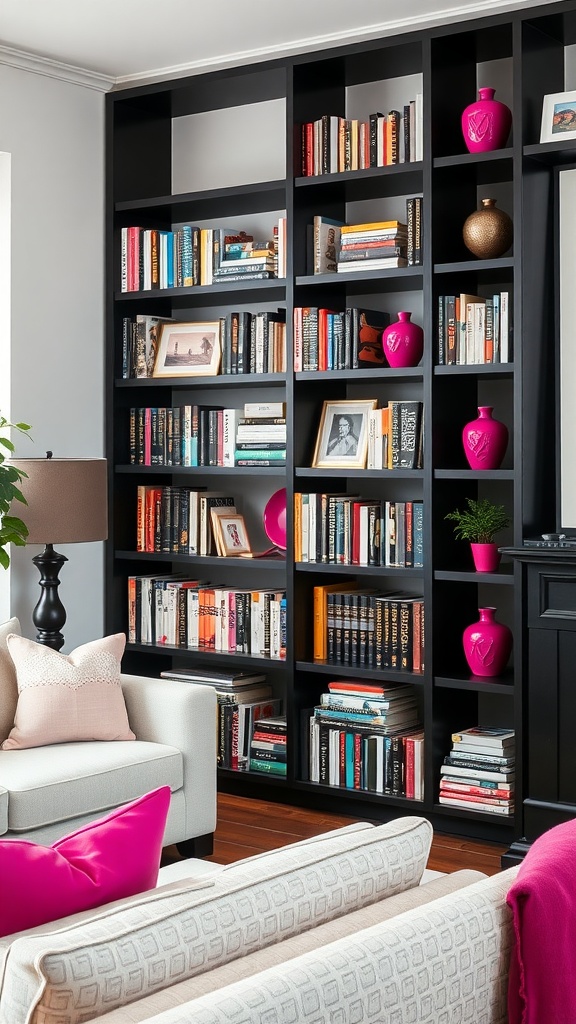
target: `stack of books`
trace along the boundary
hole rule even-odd
[[[235,466],[267,466],[282,467],[286,465],[286,446],[287,440],[285,415],[283,411],[281,415],[270,415],[259,413],[241,416],[237,421],[234,461]]]
[[[261,717],[255,722],[250,745],[249,769],[252,771],[261,772],[278,776],[287,776],[287,723],[285,715],[274,717]]]
[[[384,220],[375,222],[361,224],[345,225],[341,228],[337,268],[337,273],[404,267],[408,266],[407,255],[408,236],[407,225],[397,220]]]
[[[515,733],[512,729],[474,726],[452,734],[452,749],[441,767],[441,777],[439,802],[450,807],[458,807],[466,810],[505,815],[512,815],[514,811],[515,759]]]
[[[196,685],[213,686],[217,697],[217,762],[219,767],[235,770],[246,770],[248,766],[248,754],[254,725],[260,717],[270,716],[281,712],[281,700],[271,698],[272,691],[263,674],[246,672],[229,672],[200,668],[192,669],[172,669],[161,672],[161,678],[184,681]]]
[[[342,679],[328,683],[328,692],[322,694],[310,720],[310,780],[335,786],[419,799],[423,798],[423,734],[419,727],[419,710],[416,696],[411,686],[392,686]]]
[[[223,246],[218,263],[214,268],[213,275],[214,282],[225,277],[234,280],[240,280],[244,278],[253,279],[255,275],[265,278],[277,275],[277,243],[274,239],[268,240],[255,241],[252,236],[247,236],[243,239],[239,237],[225,236]]]

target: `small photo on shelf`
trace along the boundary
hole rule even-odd
[[[219,373],[221,353],[220,321],[207,322],[164,323],[161,330],[153,377],[184,377],[202,375],[215,375]]]
[[[542,115],[540,143],[543,143],[576,139],[576,91],[544,95]]]
[[[224,557],[230,557],[243,555],[252,553],[244,519],[242,515],[227,509],[212,509],[211,514],[217,549],[219,554]]]
[[[368,440],[368,424],[369,412],[377,406],[376,399],[344,401],[325,401],[312,464],[313,468],[349,468],[362,469],[366,467]]]

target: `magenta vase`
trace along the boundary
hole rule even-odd
[[[504,147],[507,141],[511,126],[512,118],[510,109],[503,103],[494,99],[495,90],[491,88],[480,88],[478,99],[465,108],[462,114],[461,122],[464,139],[469,152],[474,153],[491,151]]]
[[[476,676],[483,677],[491,677],[498,676],[504,670],[510,655],[512,647],[512,634],[509,628],[495,620],[495,608],[491,607],[479,608],[479,620],[465,628],[462,637],[464,653],[471,672]]]
[[[465,454],[469,465],[472,469],[489,470],[497,469],[500,465],[504,456],[508,442],[508,429],[504,424],[492,417],[492,407],[482,406],[478,408],[478,418],[466,424],[462,433],[462,440]]]
[[[496,543],[475,543],[471,542],[471,549],[476,572],[492,573],[497,571],[501,558],[501,554]]]
[[[423,352],[423,329],[418,325],[411,322],[411,312],[403,311],[398,313],[398,321],[385,328],[382,337],[383,350],[390,367],[397,368],[414,367],[420,362]]]

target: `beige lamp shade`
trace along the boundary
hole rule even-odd
[[[26,499],[27,506],[14,501],[11,512],[23,519],[29,531],[27,544],[62,544],[105,540],[108,534],[107,511],[107,463],[105,459],[31,458],[11,458],[8,463],[27,474],[18,486]]]

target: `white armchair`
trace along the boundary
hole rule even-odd
[[[108,741],[74,742],[24,749],[0,751],[0,835],[3,839],[16,838],[49,844],[96,818],[158,786],[169,784],[172,792],[163,845],[176,844],[184,856],[205,856],[212,852],[212,838],[216,823],[216,696],[211,687],[192,685],[184,682],[128,675],[121,678],[130,726],[136,736],[136,741]]]

